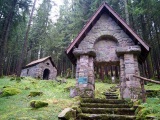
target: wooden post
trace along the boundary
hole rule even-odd
[[[141,87],[142,93],[142,100],[144,104],[146,101],[146,92],[144,86],[144,80],[140,80]]]
[[[142,92],[142,101],[145,102],[146,102],[146,92],[144,86],[144,81],[150,82],[153,83],[160,84],[160,82],[158,81],[153,80],[142,77],[140,76],[134,75],[132,76],[140,79],[141,88]]]

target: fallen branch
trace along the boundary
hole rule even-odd
[[[159,84],[160,84],[160,81],[157,81],[145,78],[140,76],[134,75],[132,76],[140,79],[141,79],[145,81],[154,83]]]

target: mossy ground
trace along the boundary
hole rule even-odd
[[[19,119],[24,120],[29,120],[33,119],[40,120],[58,120],[58,115],[64,108],[71,107],[73,103],[74,101],[75,103],[75,98],[70,98],[69,95],[69,90],[65,89],[75,85],[75,79],[67,79],[67,83],[60,84],[60,83],[53,81],[42,80],[38,80],[28,77],[18,81],[14,80],[9,80],[12,78],[8,77],[3,77],[5,78],[0,78],[0,91],[2,91],[4,86],[8,86],[16,88],[21,90],[21,93],[17,94],[18,95],[4,97],[0,97],[0,120],[15,120]],[[114,84],[109,84],[105,83],[97,82],[95,86],[96,88],[95,94],[96,98],[101,98],[103,97],[102,93],[106,91],[106,89],[109,89]],[[46,102],[50,104],[46,107],[36,109],[32,109],[30,106],[30,101],[32,101],[33,100],[41,100]],[[43,92],[43,95],[39,96],[31,97],[27,95],[34,91],[39,91]]]
[[[147,97],[146,103],[141,103],[140,106],[136,111],[137,116],[137,120],[143,120],[147,118],[147,116],[150,116],[155,118],[155,120],[159,120],[160,118],[160,97],[158,96],[153,95],[155,96],[153,97]],[[145,85],[145,89],[148,90],[154,90],[159,91],[160,89],[160,85],[151,83],[147,83],[149,84]]]

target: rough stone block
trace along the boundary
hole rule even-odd
[[[118,55],[122,55],[126,53],[140,54],[139,53],[141,52],[141,48],[137,45],[132,46],[120,47],[117,47],[116,52]],[[126,43],[126,45],[127,45],[127,44]]]
[[[135,73],[135,69],[133,68],[126,68],[125,71],[126,74],[134,74]]]
[[[70,97],[72,98],[78,95],[76,88],[70,88]]]
[[[76,110],[75,110],[71,108],[65,108],[58,116],[59,119],[71,120],[71,119],[75,120],[76,118]]]

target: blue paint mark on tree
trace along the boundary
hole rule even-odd
[[[88,80],[87,77],[79,77],[78,79],[78,83],[81,84],[87,84]]]

